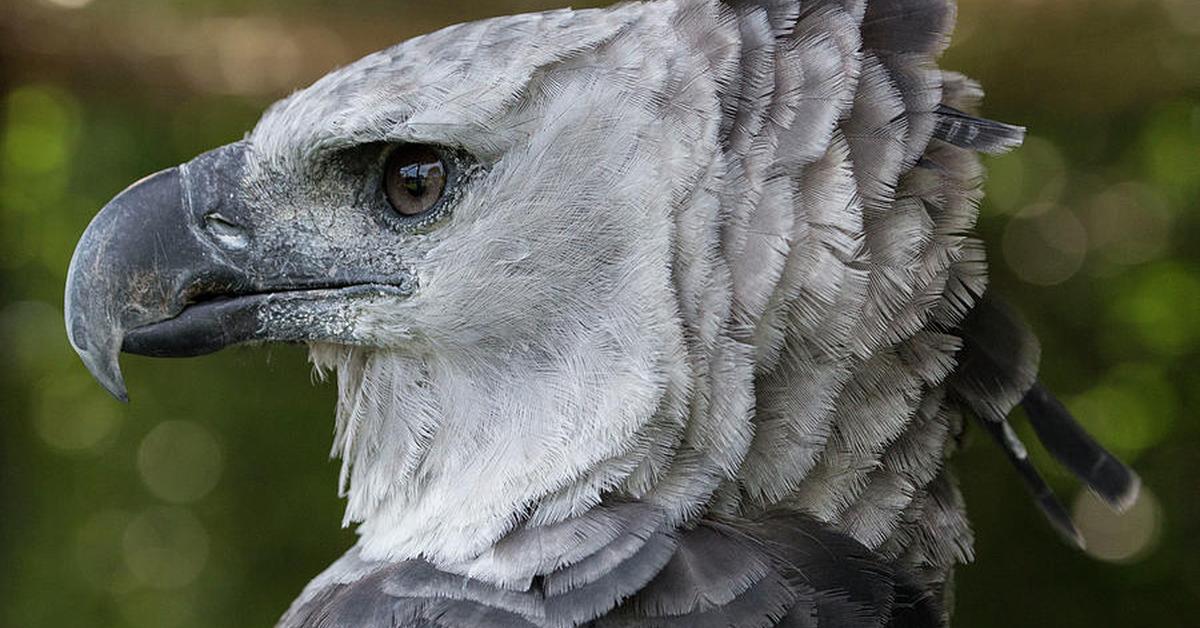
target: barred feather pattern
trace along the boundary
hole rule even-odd
[[[954,564],[970,560],[972,537],[953,475],[945,465],[964,426],[961,406],[950,385],[964,343],[957,327],[987,287],[983,248],[973,235],[982,172],[975,153],[1014,146],[1021,130],[970,117],[982,93],[973,82],[936,67],[955,18],[951,0],[665,0],[595,11],[564,11],[460,25],[366,58],[273,108],[251,138],[262,154],[278,156],[349,141],[427,141],[469,146],[485,163],[489,207],[554,196],[553,187],[568,179],[601,180],[603,195],[584,186],[569,190],[580,210],[531,202],[514,233],[530,238],[535,251],[567,250],[558,240],[578,238],[577,249],[555,263],[587,265],[588,280],[548,287],[520,304],[537,324],[513,314],[476,328],[465,318],[477,301],[529,288],[511,277],[461,279],[480,290],[439,309],[447,334],[423,333],[424,348],[313,346],[314,364],[339,373],[339,403],[334,453],[342,458],[348,523],[361,522],[361,544],[310,585],[281,626],[651,625],[712,626],[938,625],[946,619],[940,602]],[[537,155],[566,173],[543,181],[513,166],[516,153]],[[501,247],[486,239],[470,249],[484,263]],[[305,119],[337,120],[338,134],[325,135]],[[651,188],[629,183],[640,170],[654,172]],[[447,230],[464,229],[472,210],[462,209]],[[422,84],[420,93],[397,95],[405,80]],[[597,163],[576,148],[593,148],[608,161]],[[519,469],[483,466],[509,457]],[[381,313],[377,336],[394,329]]]

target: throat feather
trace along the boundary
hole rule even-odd
[[[339,398],[332,455],[341,458],[340,489],[347,502],[344,524],[358,524],[364,555],[376,559],[423,558],[446,568],[474,561],[520,525],[551,525],[591,510],[608,494],[638,487],[643,493],[673,454],[663,443],[677,442],[684,425],[682,350],[663,341],[679,337],[654,324],[643,333],[657,334],[656,343],[640,336],[617,344],[602,331],[578,339],[571,352],[540,353],[539,364],[520,364],[521,354],[504,354],[504,369],[487,360],[469,359],[454,353],[323,346],[313,346],[312,359],[319,373],[337,370]]]

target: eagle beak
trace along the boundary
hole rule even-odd
[[[93,219],[77,246],[69,268],[65,293],[65,317],[69,340],[93,376],[118,400],[128,400],[118,360],[120,350],[164,354],[198,354],[217,349],[222,338],[180,338],[175,347],[141,346],[132,332],[178,316],[197,294],[236,291],[247,283],[241,272],[224,262],[215,248],[202,237],[203,223],[190,210],[180,166],[144,178],[118,195]],[[254,323],[245,316],[229,323],[245,325]],[[231,336],[239,330],[230,327]]]
[[[404,268],[373,275],[368,269],[381,267],[369,249],[352,242],[336,243],[345,254],[341,261],[311,253],[312,232],[282,222],[268,210],[254,209],[241,199],[247,147],[242,141],[208,152],[185,164],[151,175],[127,188],[100,211],[80,239],[70,265],[65,293],[65,321],[70,342],[94,377],[118,400],[128,400],[118,358],[121,352],[157,357],[184,357],[208,354],[232,345],[256,341],[297,342],[314,340],[360,344],[353,322],[365,303],[408,298],[415,287],[415,277]],[[267,244],[259,243],[259,232],[270,226],[286,235]]]

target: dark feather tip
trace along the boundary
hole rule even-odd
[[[1026,128],[976,117],[945,105],[939,105],[936,110],[937,122],[934,133],[934,138],[962,148],[990,154],[1003,154],[1023,144],[1026,132]]]
[[[1006,420],[980,419],[981,423],[1001,447],[1023,480],[1038,506],[1052,526],[1066,541],[1081,549],[1085,549],[1086,543],[1081,533],[1075,525],[1066,509],[1058,499],[1051,488],[1029,458],[1026,448],[1018,436]]]
[[[1125,511],[1135,503],[1140,490],[1141,483],[1136,473],[1102,446],[1079,424],[1062,403],[1039,382],[1031,388],[1021,403],[1040,441],[1051,455],[1118,511]]]

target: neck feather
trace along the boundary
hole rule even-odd
[[[683,389],[687,386],[680,337],[667,308],[636,330],[601,327],[575,330],[567,343],[495,352],[495,360],[471,360],[454,353],[315,346],[311,357],[319,372],[337,370],[339,394],[333,455],[342,459],[341,492],[348,499],[345,524],[358,523],[363,556],[374,561],[422,558],[448,569],[482,569],[503,580],[524,569],[496,564],[495,544],[518,528],[554,525],[585,513],[616,492],[636,499],[650,494],[669,465],[684,426]]]

